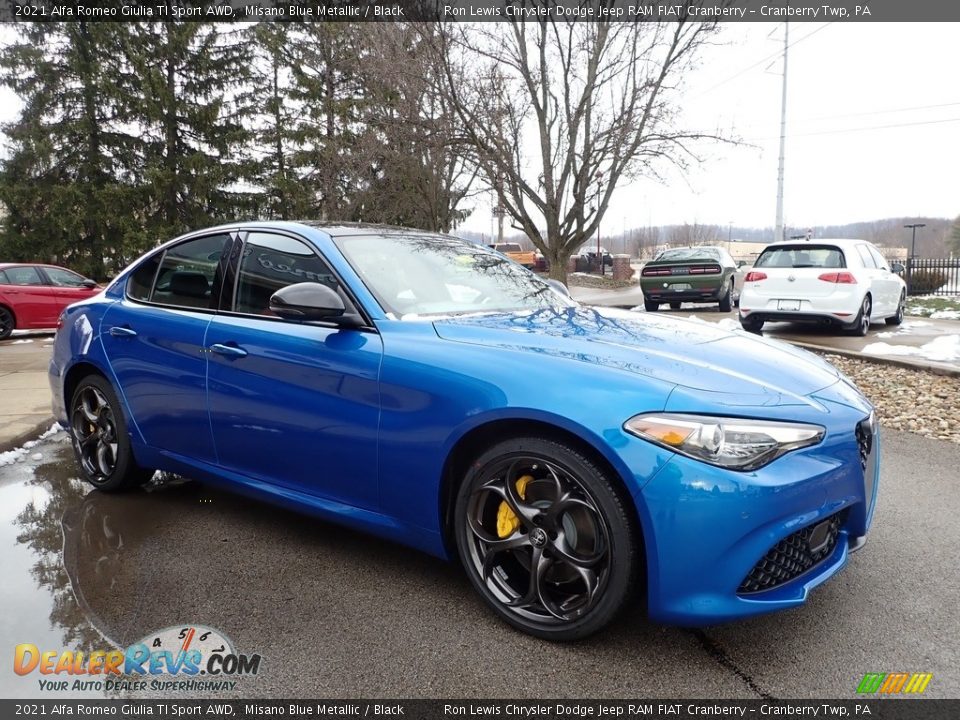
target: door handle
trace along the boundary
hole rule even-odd
[[[226,357],[235,358],[240,358],[248,355],[247,351],[233,344],[218,344],[210,345],[209,351]]]
[[[128,327],[124,327],[114,326],[109,329],[109,335],[116,337],[133,337],[137,336],[137,332],[132,329]]]

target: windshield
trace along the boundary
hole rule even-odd
[[[834,246],[822,246],[803,244],[804,245],[781,246],[766,249],[758,258],[754,267],[779,268],[846,268],[844,255],[840,249]]]
[[[401,318],[426,315],[542,309],[548,307],[574,307],[576,303],[562,296],[537,276],[499,254],[469,242],[441,236],[388,234],[340,237],[336,241],[347,260],[387,312]]]
[[[719,260],[720,258],[719,253],[716,248],[708,247],[689,247],[685,248],[676,248],[663,251],[656,259],[659,260],[680,260],[709,258]]]

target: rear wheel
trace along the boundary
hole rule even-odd
[[[760,334],[764,325],[764,321],[747,316],[749,317],[740,317],[741,325],[743,329],[751,333]]]
[[[630,599],[640,549],[623,499],[603,470],[576,449],[555,441],[531,437],[508,440],[496,444],[474,462],[458,493],[455,514],[455,532],[459,554],[474,587],[499,616],[518,629],[541,638],[558,641],[584,638],[608,624]]]
[[[682,303],[678,302],[670,302],[669,305],[671,309],[676,310],[680,309]]]
[[[654,301],[648,300],[645,296],[644,301],[644,307],[647,312],[655,312],[659,310],[660,303]]]
[[[730,312],[732,309],[733,283],[732,281],[726,285],[726,291],[719,301],[719,312]]]
[[[0,307],[0,340],[7,339],[15,328],[15,321],[11,311],[4,307]]]
[[[113,389],[102,376],[91,375],[82,379],[74,392],[71,404],[70,428],[75,455],[85,479],[97,488],[106,492],[111,492],[142,484],[149,480],[154,472],[139,467],[134,459],[122,411]]]
[[[852,329],[851,334],[861,337],[866,335],[870,326],[870,317],[872,306],[871,296],[868,293],[864,298]]]
[[[884,319],[887,325],[897,326],[903,323],[905,311],[905,293],[902,290],[895,315]]]

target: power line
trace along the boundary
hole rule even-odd
[[[784,49],[780,49],[749,66],[709,88],[695,95],[694,99],[707,94],[763,64],[782,55]],[[811,37],[833,23],[828,21],[816,29],[787,45],[788,49]]]
[[[949,102],[944,103],[906,107],[888,109],[884,110],[875,110],[824,116],[818,116],[810,118],[796,120],[793,122],[802,123],[807,123],[821,120],[836,119],[841,119],[849,117],[857,117],[906,112],[918,110],[935,109],[949,107],[960,106],[960,102]]]
[[[960,122],[960,117],[942,119],[891,124],[875,126],[864,126],[860,127],[802,133],[798,133],[789,135],[790,138],[841,134],[853,132],[859,132],[925,125],[930,125],[956,122]],[[753,140],[768,140],[775,139],[774,135],[758,138],[749,138]]]

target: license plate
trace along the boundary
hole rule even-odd
[[[676,292],[686,291],[691,289],[691,285],[683,283],[671,284],[670,287],[671,289]]]
[[[689,267],[671,267],[671,275],[689,275]]]
[[[785,311],[798,311],[800,308],[800,304],[801,304],[799,300],[779,300],[778,303],[778,310]]]

